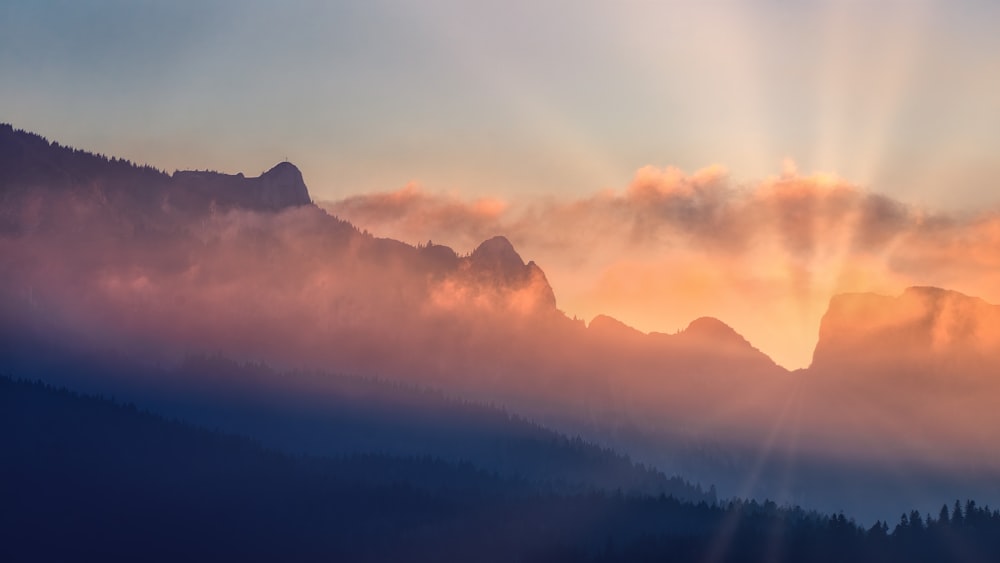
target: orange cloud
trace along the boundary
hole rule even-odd
[[[343,215],[358,218],[361,224],[379,224],[392,223],[408,236],[398,237],[404,240],[411,240],[413,236],[426,232],[425,226],[429,224],[449,225],[453,230],[463,232],[471,241],[481,241],[494,234],[493,228],[499,225],[498,221],[506,210],[508,204],[498,199],[488,198],[466,201],[454,195],[443,195],[427,193],[419,184],[409,183],[398,191],[362,196],[353,196],[337,202],[337,206]]]

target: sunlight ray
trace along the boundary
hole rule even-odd
[[[457,13],[444,18],[415,6],[408,13],[428,31],[426,35],[449,45],[449,53],[471,80],[487,85],[493,94],[514,108],[525,129],[545,135],[542,139],[530,139],[534,143],[541,142],[567,159],[558,166],[568,169],[586,170],[591,183],[587,186],[573,186],[553,185],[546,187],[552,193],[583,189],[597,189],[612,185],[617,181],[620,171],[600,142],[564,111],[564,104],[547,96],[531,76],[522,70],[524,61],[511,51],[512,45],[503,44],[477,35],[462,21],[474,21],[486,16],[470,5],[456,4]],[[461,186],[465,190],[476,190],[477,186]],[[519,186],[507,186],[509,190],[516,191]]]
[[[749,499],[754,497],[753,492],[764,468],[771,456],[783,448],[780,443],[781,433],[789,431],[787,420],[790,412],[798,402],[794,394],[785,398],[765,438],[757,445],[757,453],[743,480],[743,484],[737,494],[737,499]],[[711,548],[704,559],[704,563],[713,563],[724,561],[737,530],[740,516],[739,511],[730,511],[717,530],[710,544]]]
[[[867,60],[865,77],[872,83],[856,85],[863,92],[854,94],[857,114],[840,116],[846,121],[861,123],[860,133],[849,141],[855,148],[858,160],[855,174],[858,181],[869,184],[879,175],[879,169],[886,165],[885,154],[890,150],[896,121],[919,67],[926,29],[933,23],[932,0],[916,0],[896,5],[886,13],[878,15],[877,29],[873,31],[879,42],[873,53],[872,45],[854,44],[856,61]]]

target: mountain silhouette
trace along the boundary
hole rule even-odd
[[[556,310],[556,296],[542,270],[533,262],[525,263],[508,239],[502,236],[494,236],[480,244],[467,259],[467,279],[477,284],[490,286],[500,289],[505,288],[522,289],[527,291],[525,297],[530,298],[528,307],[539,310],[551,312]]]
[[[301,173],[295,165],[289,162],[282,162],[255,178],[245,178],[243,174],[231,175],[213,172],[181,171],[175,172],[171,177],[173,185],[168,187],[170,195],[186,191],[211,198],[210,202],[217,206],[241,208],[255,210],[280,210],[292,207],[311,204],[311,199]]]
[[[718,319],[710,317],[701,317],[691,322],[688,326],[681,334],[685,335],[689,338],[698,340],[713,344],[721,344],[741,346],[749,346],[749,342],[728,325]]]
[[[434,385],[464,396],[496,401],[574,432],[583,424],[690,424],[718,426],[714,418],[691,416],[698,411],[733,410],[732,400],[758,418],[770,416],[769,395],[778,395],[786,372],[719,321],[698,320],[680,334],[604,334],[598,321],[589,328],[559,311],[555,293],[540,266],[522,258],[507,237],[493,236],[465,256],[436,244],[414,246],[368,234],[312,205],[300,171],[284,162],[256,178],[205,171],[180,171],[173,174],[61,146],[7,125],[0,129],[4,150],[4,222],[10,250],[2,258],[10,275],[0,287],[7,329],[14,333],[24,326],[87,346],[141,351],[148,360],[168,362],[193,351],[210,351],[282,366],[325,369]]]
[[[471,254],[472,263],[483,269],[489,269],[500,273],[516,275],[525,265],[523,260],[506,237],[500,236],[494,236],[480,244]]]
[[[15,232],[59,227],[65,223],[82,221],[127,224],[129,230],[155,228],[187,222],[211,213],[237,209],[256,211],[275,211],[311,204],[311,199],[300,172],[292,163],[282,162],[255,178],[209,171],[177,171],[171,175],[147,165],[139,166],[123,159],[111,158],[63,146],[32,133],[15,129],[9,124],[0,124],[0,192],[4,204],[0,219],[0,232]]]
[[[985,476],[1000,465],[992,448],[1000,422],[989,401],[997,391],[992,375],[1000,364],[997,307],[955,292],[917,287],[898,297],[852,294],[834,297],[823,321],[812,367],[790,374],[721,320],[699,317],[678,333],[642,333],[604,315],[586,324],[564,314],[541,267],[523,258],[505,236],[489,238],[467,255],[438,244],[412,245],[367,233],[313,205],[299,169],[284,162],[255,178],[204,171],[165,172],[65,147],[5,124],[0,130],[0,369],[40,363],[52,349],[113,350],[147,364],[173,365],[193,353],[209,352],[281,367],[276,386],[297,397],[321,396],[324,388],[310,373],[323,370],[436,388],[458,399],[495,403],[558,431],[629,449],[641,461],[669,468],[681,446],[752,457],[764,449],[812,464],[928,463],[938,468],[974,467]],[[170,383],[180,389],[198,389],[206,382],[182,372]],[[154,371],[135,383],[155,388],[167,371]],[[759,477],[783,491],[782,472]],[[855,499],[887,488],[875,481]],[[830,485],[832,503],[848,497]],[[753,463],[727,460],[730,468]],[[263,371],[252,377],[278,378]]]
[[[588,330],[601,338],[622,340],[627,339],[640,340],[644,335],[642,332],[608,315],[601,314],[594,317],[588,325]]]

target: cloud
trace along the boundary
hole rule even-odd
[[[503,234],[545,270],[565,311],[588,318],[604,312],[645,330],[671,331],[702,315],[718,316],[734,326],[765,351],[791,367],[808,364],[818,334],[819,322],[832,295],[850,291],[898,292],[910,285],[943,285],[1000,302],[1000,215],[993,211],[964,215],[938,213],[884,196],[829,174],[804,175],[788,160],[781,174],[750,183],[735,182],[721,165],[688,173],[676,168],[642,167],[627,185],[573,200],[544,197],[514,200],[468,199],[456,194],[439,194],[411,184],[395,192],[357,196],[320,204],[331,213],[370,231],[414,243],[429,239],[466,251],[487,236]]]
[[[455,195],[432,195],[415,183],[411,183],[394,192],[348,197],[336,203],[342,214],[357,218],[362,224],[381,224],[392,223],[411,236],[403,237],[408,240],[415,234],[425,232],[424,226],[430,224],[449,225],[454,231],[464,233],[469,240],[482,241],[489,237],[507,208],[506,202],[496,199],[488,198],[466,201]]]

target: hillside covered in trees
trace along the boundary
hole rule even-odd
[[[352,455],[333,457],[292,456],[267,449],[250,440],[167,419],[109,399],[82,395],[41,383],[5,378],[0,379],[0,430],[5,451],[0,468],[0,529],[5,530],[0,555],[6,560],[103,559],[176,560],[180,558],[262,560],[396,560],[697,561],[989,561],[1000,556],[1000,513],[972,503],[943,508],[936,517],[907,514],[894,527],[880,522],[866,530],[841,515],[828,516],[758,502],[692,503],[669,497],[616,492],[558,493],[522,479],[503,478],[468,464],[449,463],[427,457]]]

